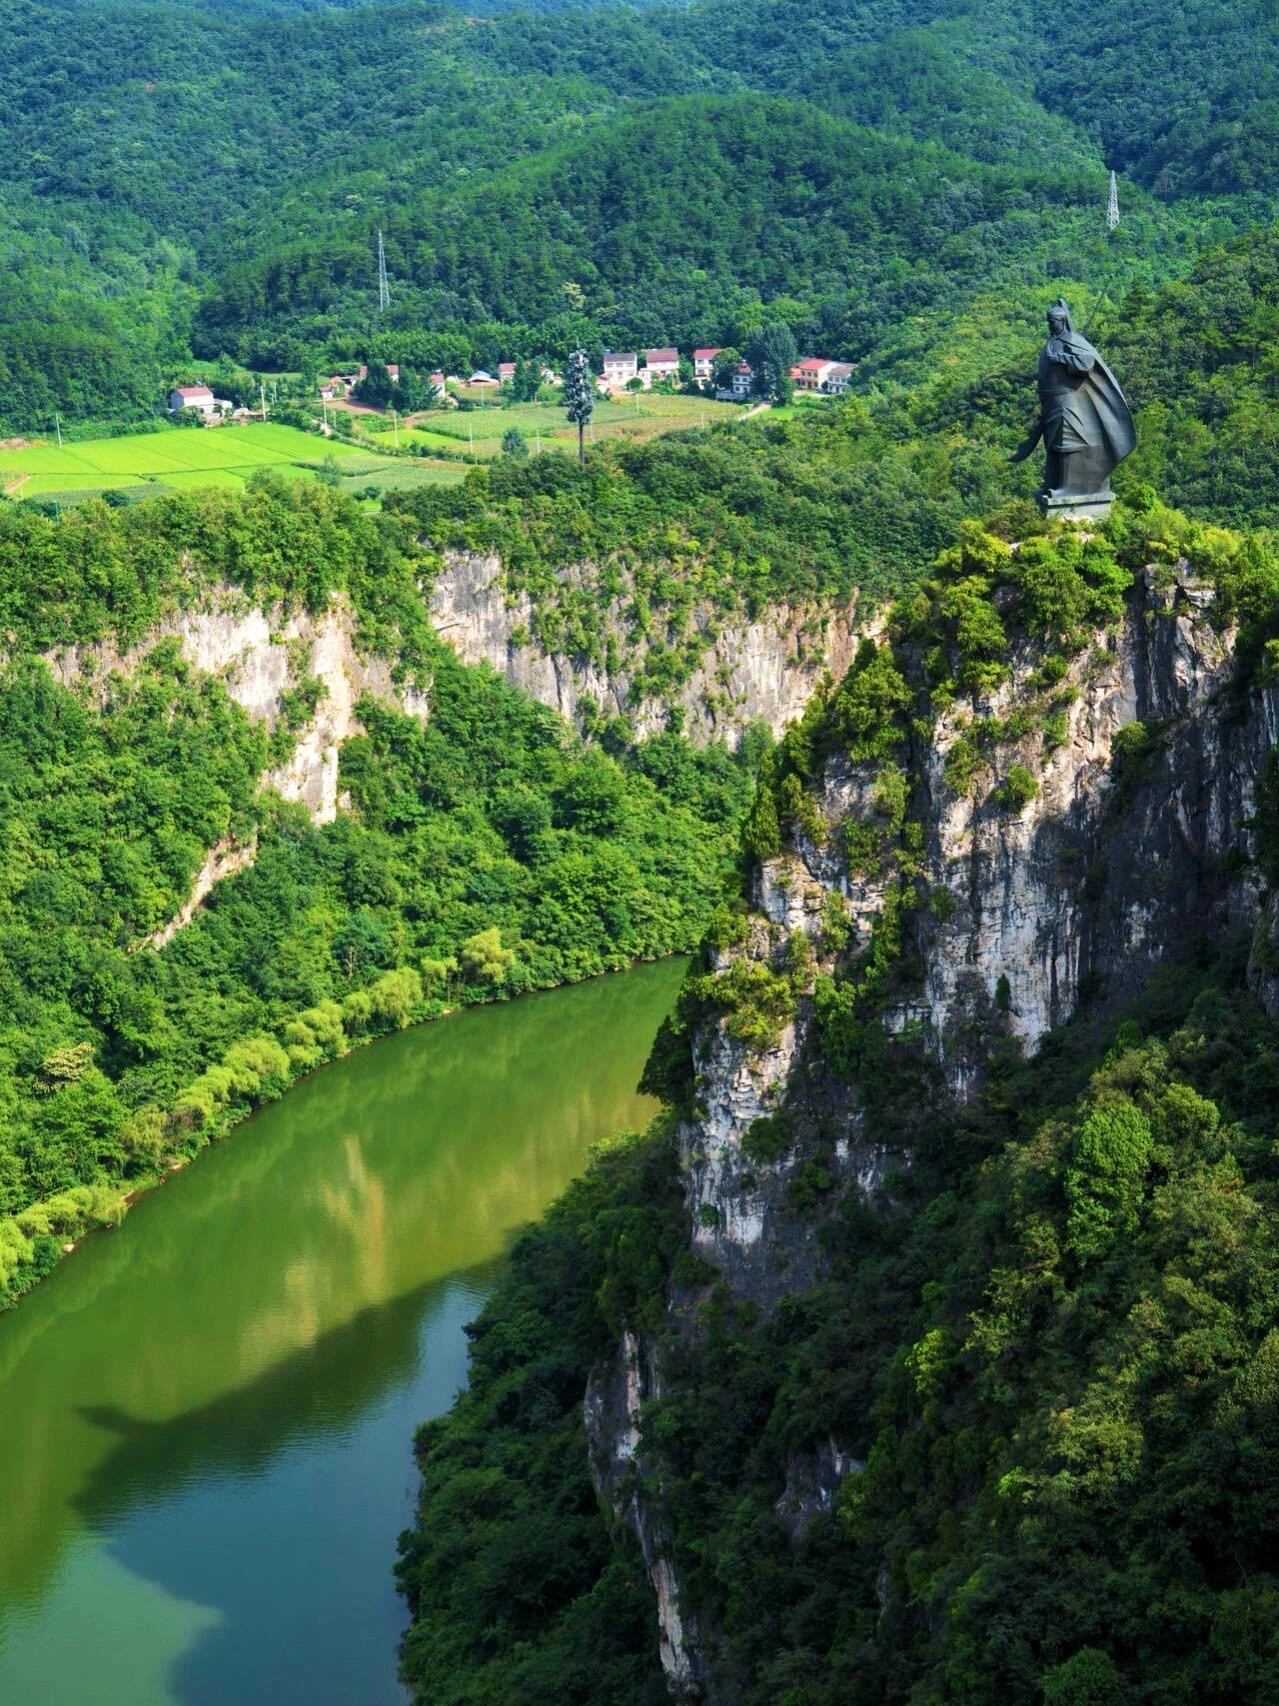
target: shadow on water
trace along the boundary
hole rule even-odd
[[[343,1434],[391,1388],[410,1381],[417,1367],[420,1323],[431,1305],[459,1287],[479,1304],[497,1267],[492,1262],[454,1280],[427,1285],[408,1295],[364,1308],[353,1320],[329,1331],[316,1344],[294,1352],[242,1388],[224,1394],[209,1403],[160,1422],[137,1417],[114,1405],[77,1406],[77,1415],[114,1438],[109,1454],[96,1465],[73,1502],[76,1510],[95,1530],[111,1532],[133,1505],[178,1494],[193,1481],[258,1474],[282,1452]]]
[[[133,1574],[154,1583],[174,1599],[213,1610],[218,1618],[178,1657],[167,1680],[171,1697],[183,1706],[248,1706],[285,1699],[357,1704],[394,1701],[394,1650],[400,1612],[389,1582],[395,1535],[407,1519],[414,1476],[410,1442],[417,1423],[448,1406],[464,1378],[463,1322],[477,1310],[497,1267],[492,1263],[368,1309],[236,1391],[161,1423],[137,1417],[113,1405],[86,1406],[78,1413],[113,1441],[75,1502],[87,1526],[107,1536],[111,1554]],[[385,1584],[384,1617],[368,1629],[369,1579],[353,1582],[365,1624],[339,1653],[307,1649],[307,1635],[321,1614],[329,1640],[344,1614],[344,1580],[367,1574]],[[130,1512],[186,1498],[194,1488],[191,1533],[181,1521],[129,1522]],[[315,1559],[298,1560],[299,1548],[317,1548],[329,1561],[317,1592]],[[372,1474],[353,1460],[379,1446],[384,1451]],[[361,1532],[353,1535],[353,1498],[363,1504]],[[230,1499],[223,1524],[210,1504]],[[251,1527],[252,1556],[245,1558],[245,1523]]]
[[[397,1699],[393,1656],[400,1615],[388,1568],[413,1488],[410,1436],[422,1418],[446,1408],[465,1376],[464,1322],[476,1313],[496,1257],[580,1168],[590,1142],[648,1117],[635,1080],[684,969],[674,962],[398,1035],[317,1074],[79,1253],[0,1327],[0,1701],[12,1706],[41,1678],[41,1706],[225,1706],[387,1706]],[[47,1681],[47,1653],[60,1652],[57,1678]]]

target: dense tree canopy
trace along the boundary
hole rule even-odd
[[[952,0],[702,0],[690,7],[478,7],[464,17],[441,6],[195,8],[127,0],[103,9],[78,0],[6,0],[0,11],[10,49],[0,70],[0,173],[8,302],[0,316],[0,425],[35,431],[55,409],[73,419],[141,419],[196,353],[278,370],[361,356],[460,363],[647,343],[745,343],[766,318],[789,322],[802,344],[888,372],[902,367],[904,321],[921,351],[943,348],[949,328],[971,311],[1016,316],[1020,290],[1092,289],[1115,272],[1155,285],[1182,273],[1197,248],[1274,212],[1274,44],[1263,1],[1116,12],[1094,0],[956,8]],[[1121,241],[1108,247],[1102,222],[1107,166],[1124,173]],[[386,229],[393,304],[378,320],[373,257],[377,230]],[[83,49],[85,14],[93,13],[93,52]]]

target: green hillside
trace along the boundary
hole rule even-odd
[[[686,8],[556,7],[457,13],[436,5],[239,8],[5,0],[0,15],[10,49],[0,70],[0,202],[5,214],[0,322],[0,427],[30,430],[56,410],[74,419],[141,418],[194,351],[281,369],[366,353],[457,360],[649,341],[736,340],[763,316],[789,320],[806,345],[865,362],[867,376],[919,377],[903,349],[903,322],[926,322],[917,345],[931,351],[984,295],[1008,312],[1020,290],[1159,282],[1184,272],[1201,246],[1274,215],[1276,38],[1261,3],[1116,13],[1089,0],[979,5],[913,0],[699,0]],[[394,301],[383,322],[375,318],[373,245],[387,231]],[[1102,241],[1107,167],[1123,173],[1124,221],[1117,244]],[[93,52],[81,48],[86,11],[93,15]]]

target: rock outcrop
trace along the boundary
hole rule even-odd
[[[331,823],[339,811],[339,753],[342,742],[363,730],[354,708],[364,694],[379,697],[424,720],[430,707],[427,693],[394,683],[390,662],[381,656],[362,656],[355,645],[353,616],[347,604],[337,601],[320,616],[249,607],[230,587],[202,608],[179,612],[150,632],[143,642],[122,652],[108,644],[72,647],[45,658],[54,676],[64,684],[90,694],[102,691],[112,675],[130,674],[156,645],[176,638],[187,663],[222,680],[228,695],[252,718],[275,730],[287,692],[308,678],[319,682],[321,691],[314,713],[300,730],[289,758],[262,776],[262,786],[305,806],[315,824]],[[257,845],[226,843],[211,849],[185,905],[149,941],[160,948],[191,920],[215,884],[252,863]]]
[[[644,666],[653,649],[653,639],[633,630],[631,589],[600,590],[598,573],[584,565],[564,570],[557,580],[563,596],[588,596],[602,625],[604,640],[595,656],[544,650],[535,640],[537,609],[527,591],[511,592],[500,560],[495,556],[447,553],[429,595],[432,617],[439,633],[468,665],[486,662],[513,685],[578,722],[587,703],[609,715],[628,715],[640,737],[666,727],[669,702],[683,710],[686,732],[694,739],[722,738],[734,746],[748,723],[763,721],[777,734],[802,711],[823,672],[844,673],[865,628],[852,608],[773,608],[757,620],[723,619],[706,607],[694,610],[690,633],[699,659],[678,688],[660,694],[645,679]],[[662,644],[688,645],[688,636],[662,633]]]
[[[910,816],[922,826],[919,873],[937,904],[903,913],[903,946],[923,977],[881,1015],[887,1032],[911,1035],[948,1097],[971,1095],[993,1036],[1015,1037],[1029,1052],[1086,997],[1099,1011],[1120,1011],[1161,962],[1191,953],[1200,939],[1254,930],[1249,981],[1271,1012],[1279,1012],[1279,900],[1265,895],[1253,855],[1251,825],[1256,777],[1279,736],[1279,689],[1234,684],[1233,634],[1212,622],[1213,593],[1180,565],[1140,576],[1121,624],[1076,654],[1058,688],[1062,711],[1051,745],[1042,726],[992,749],[971,790],[958,793],[947,784],[946,759],[974,717],[1003,718],[1028,698],[1044,650],[1022,643],[1007,681],[985,700],[943,713],[925,746],[914,736]],[[754,1053],[733,1040],[728,1018],[707,1016],[694,1041],[698,1112],[681,1127],[679,1145],[693,1250],[740,1296],[765,1314],[821,1271],[813,1211],[797,1210],[792,1183],[813,1155],[811,1132],[822,1127],[821,1162],[842,1189],[877,1196],[889,1171],[909,1166],[909,1153],[866,1142],[856,1084],[823,1108],[821,1121],[805,1118],[805,1042],[813,1024],[812,977],[795,988],[794,1012],[771,1046]],[[832,895],[847,920],[853,954],[866,947],[885,903],[886,882],[852,875],[839,849],[842,824],[869,815],[873,771],[834,757],[812,790],[822,833],[796,831],[754,875],[748,933],[740,945],[712,955],[712,971],[723,974],[738,957],[777,973],[797,935],[808,939],[814,976],[834,965],[822,925]],[[642,1443],[633,1404],[627,1417],[629,1474],[623,1503],[610,1476],[596,1472],[601,1491],[642,1537],[662,1606],[676,1609],[663,1641],[682,1650],[679,1665],[667,1666],[677,1698],[729,1703],[715,1683],[713,1631],[691,1640],[696,1610],[683,1604],[675,1564],[648,1523]],[[778,1489],[778,1516],[797,1537],[859,1463],[832,1441],[828,1452],[790,1465]],[[748,1154],[751,1126],[783,1108],[795,1110],[798,1141],[775,1161]],[[1033,798],[1011,806],[999,786],[1014,766],[1025,766],[1039,784]],[[608,1462],[608,1406],[587,1409],[596,1465]],[[658,1345],[626,1348],[655,1391],[663,1380]],[[672,1332],[687,1332],[673,1306]]]

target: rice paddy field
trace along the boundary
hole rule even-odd
[[[487,458],[499,456],[501,437],[514,426],[528,439],[530,451],[568,448],[576,445],[576,430],[567,423],[560,405],[531,403],[502,407],[493,401],[494,393],[486,391],[484,405],[473,410],[437,409],[413,416],[411,427],[400,429],[400,445],[410,444],[446,455],[460,451]],[[614,400],[598,399],[587,442],[615,439],[644,440],[673,431],[697,427],[741,416],[740,406],[691,396],[643,393]],[[378,417],[356,417],[356,429],[364,445],[386,440],[384,431],[370,431],[370,423]]]
[[[112,489],[140,498],[162,490],[182,491],[205,486],[238,487],[258,468],[269,467],[286,478],[314,478],[321,463],[332,455],[342,472],[342,485],[350,491],[374,484],[386,488],[435,483],[453,483],[464,477],[465,466],[377,457],[366,442],[353,447],[337,439],[323,440],[294,428],[268,422],[141,434],[57,445],[40,441],[0,451],[0,487],[11,499],[76,502]]]

